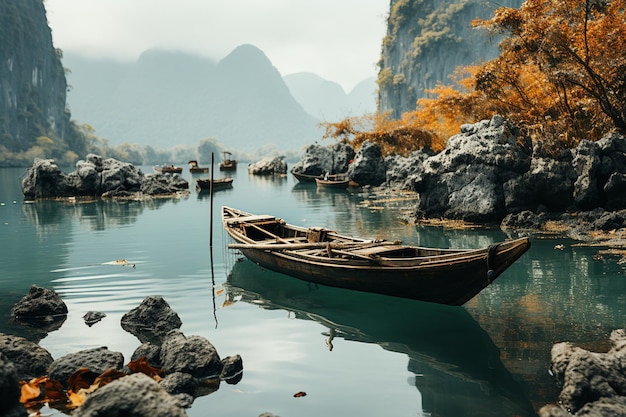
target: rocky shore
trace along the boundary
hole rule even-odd
[[[161,296],[149,296],[121,318],[121,327],[138,338],[140,343],[127,364],[122,353],[113,351],[104,346],[87,349],[56,358],[36,343],[25,338],[0,333],[0,415],[14,417],[27,415],[40,409],[44,403],[74,416],[120,415],[121,409],[127,417],[156,416],[186,416],[185,408],[191,407],[195,398],[217,391],[221,381],[234,385],[241,380],[243,372],[242,359],[238,354],[221,359],[215,347],[204,337],[184,335],[180,330],[182,321]],[[11,317],[18,323],[44,331],[53,323],[60,327],[68,312],[66,305],[54,291],[35,286],[12,308]],[[92,316],[85,317],[86,325]]]
[[[509,235],[555,235],[568,237],[583,245],[596,245],[623,256],[619,262],[626,261],[626,142],[623,136],[612,132],[597,142],[582,141],[575,149],[564,150],[557,155],[548,153],[540,143],[524,138],[517,127],[498,115],[491,119],[460,127],[462,132],[450,138],[443,152],[435,154],[426,150],[417,151],[408,156],[395,155],[384,158],[377,143],[365,142],[357,152],[344,142],[326,146],[315,144],[306,148],[303,158],[291,168],[291,172],[313,175],[328,173],[346,173],[349,179],[363,187],[382,192],[409,192],[415,195],[415,208],[404,220],[411,222],[461,222],[499,228]],[[557,404],[540,409],[541,417],[608,415],[626,415],[626,372],[624,368],[626,341],[623,330],[615,330],[611,336],[612,349],[606,353],[587,352],[566,342],[555,344],[552,350],[552,371],[556,382],[564,386]],[[136,388],[138,384],[158,398],[161,389],[178,396],[173,405],[190,404],[198,388],[197,380],[216,374],[218,369],[240,369],[228,361],[220,361],[209,341],[182,335],[175,323],[154,323],[151,319],[167,313],[161,311],[121,323],[125,330],[135,332],[142,344],[132,357],[145,357],[149,363],[175,371],[166,377],[169,382],[153,383],[151,379],[136,374],[120,379]],[[176,176],[146,176],[130,164],[91,155],[84,161],[80,161],[75,172],[64,175],[51,160],[37,160],[22,183],[26,198],[45,198],[79,196],[134,198],[176,194],[188,188],[187,182]],[[25,370],[14,364],[4,351],[0,363],[1,404],[15,404],[15,380],[40,373],[41,369]],[[252,175],[285,174],[288,167],[281,157],[248,165]],[[175,351],[198,350],[214,360],[204,364],[184,365],[171,358]],[[52,359],[31,345],[27,350],[45,362]],[[148,298],[141,304],[162,305],[163,300]],[[45,326],[54,326],[60,313],[55,313]],[[153,332],[148,334],[138,331],[150,322]],[[115,353],[106,352],[113,355],[115,367],[122,368]],[[115,383],[111,383],[97,392],[115,389]],[[169,415],[180,415],[174,407]],[[231,361],[240,365],[240,358]]]
[[[85,160],[81,160],[76,163],[76,170],[67,174],[60,169],[52,159],[35,159],[33,166],[29,168],[22,182],[22,191],[26,199],[92,197],[136,199],[143,199],[158,196],[176,196],[189,194],[189,183],[178,174],[153,174],[145,175],[140,169],[129,163],[116,160],[111,158],[105,159],[98,155],[88,154]]]

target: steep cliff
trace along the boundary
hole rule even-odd
[[[40,155],[56,157],[63,155],[68,149],[80,153],[84,152],[84,144],[74,131],[70,123],[70,115],[66,108],[66,92],[67,86],[63,67],[60,58],[60,51],[54,50],[50,29],[47,23],[46,12],[42,0],[0,0],[0,158],[0,163],[11,164],[7,155],[20,153],[36,146],[47,148],[47,154]],[[37,142],[37,137],[46,137],[51,139]]]
[[[424,90],[433,88],[438,81],[446,83],[450,74],[460,65],[470,65],[495,58],[498,54],[498,39],[489,38],[483,30],[472,28],[470,22],[477,18],[489,18],[497,7],[520,7],[522,0],[502,0],[496,3],[479,0],[391,0],[387,34],[383,41],[378,80],[379,88],[379,110],[384,111],[391,110],[394,117],[399,117],[403,112],[413,110],[417,99],[425,96]]]

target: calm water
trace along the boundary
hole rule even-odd
[[[36,338],[56,358],[82,349],[104,346],[123,353],[127,361],[140,342],[120,328],[120,317],[150,295],[162,295],[183,320],[183,333],[202,335],[214,344],[221,357],[240,354],[244,364],[244,377],[236,386],[222,383],[218,391],[195,400],[189,416],[256,416],[267,411],[283,417],[356,416],[529,416],[540,406],[555,400],[558,391],[548,374],[550,348],[554,342],[568,340],[590,349],[605,350],[611,329],[624,327],[626,299],[624,270],[613,257],[591,260],[598,248],[579,247],[564,239],[532,239],[532,249],[491,286],[463,307],[448,307],[338,289],[309,286],[304,282],[265,270],[225,249],[227,242],[219,221],[219,208],[225,204],[255,213],[275,214],[296,225],[323,226],[362,237],[400,239],[406,243],[443,247],[481,247],[507,237],[498,230],[461,231],[407,226],[398,219],[412,201],[345,191],[317,191],[316,187],[297,183],[292,177],[274,178],[250,177],[243,166],[236,174],[233,189],[215,193],[213,221],[213,269],[210,262],[210,199],[194,192],[186,199],[123,203],[104,201],[76,204],[60,202],[24,203],[19,187],[23,169],[0,169],[0,331]],[[60,292],[71,313],[59,329],[40,337],[7,321],[10,309],[35,284]],[[103,311],[108,317],[90,328],[81,319],[87,311]],[[120,258],[136,264],[136,268],[107,264]],[[299,390],[308,393],[304,398],[292,397]],[[565,244],[565,250],[554,250],[556,244]]]

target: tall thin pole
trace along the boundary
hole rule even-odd
[[[211,274],[212,284],[211,288],[212,290],[213,312],[215,323],[217,329],[218,323],[216,312],[216,306],[215,283],[214,265],[213,254],[213,193],[214,171],[214,151],[211,154],[211,164],[210,171],[211,169],[210,182],[210,245],[210,260]]]
[[[213,193],[214,171],[214,152],[212,152],[211,155],[211,165],[210,188],[210,246],[212,249],[213,245]]]

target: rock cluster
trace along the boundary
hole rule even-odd
[[[274,158],[265,158],[258,161],[254,163],[249,164],[248,168],[248,172],[253,175],[270,175],[277,174],[279,175],[287,173],[287,163],[285,162],[283,157],[276,157]]]
[[[314,176],[322,175],[326,173],[333,174],[338,174],[347,172],[349,166],[355,158],[355,151],[350,145],[343,143],[337,143],[330,146],[324,146],[317,144],[309,145],[305,150],[303,157],[292,167],[291,172]]]
[[[610,338],[612,348],[606,353],[589,352],[568,342],[557,343],[553,347],[551,353],[551,372],[562,388],[559,398],[560,406],[555,404],[544,406],[539,413],[540,417],[595,416],[626,416],[626,372],[624,368],[626,361],[626,334],[623,329],[612,331]]]
[[[243,367],[241,356],[235,355],[221,359],[215,347],[204,337],[195,335],[186,336],[179,329],[183,323],[162,297],[152,296],[143,300],[141,304],[124,315],[121,322],[123,328],[139,338],[142,343],[132,355],[131,363],[145,361],[152,367],[162,370],[164,378],[157,382],[148,376],[132,372],[125,362],[123,354],[104,347],[90,348],[55,359],[42,347],[22,337],[0,334],[0,408],[0,415],[26,416],[25,408],[19,403],[20,391],[18,381],[46,375],[51,379],[59,382],[66,389],[70,388],[68,378],[81,368],[86,368],[98,375],[109,370],[118,370],[127,374],[87,395],[86,401],[71,414],[75,416],[110,415],[141,416],[185,416],[184,408],[189,407],[198,396],[206,395],[217,390],[221,380],[234,385],[242,379]],[[20,302],[13,310],[28,313],[26,306],[30,307],[30,314],[46,310],[50,297],[29,297],[29,293],[24,299],[29,299],[28,303]],[[48,293],[36,286],[30,293]]]
[[[129,163],[121,162],[111,158],[106,159],[94,154],[88,154],[85,160],[81,160],[76,163],[76,170],[68,174],[62,171],[52,159],[35,159],[33,166],[29,168],[22,182],[22,192],[27,199],[66,197],[110,197],[114,196],[149,195],[174,194],[189,188],[189,183],[177,174],[158,174],[144,175],[140,169]]]
[[[418,151],[406,158],[395,156],[386,158],[386,186],[415,191],[420,195],[415,213],[418,218],[440,217],[481,222],[499,222],[508,214],[529,210],[533,212],[545,211],[554,212],[589,210],[600,207],[610,211],[626,207],[626,143],[622,135],[610,134],[597,142],[582,141],[577,148],[564,151],[556,157],[547,155],[538,144],[533,148],[527,139],[522,138],[518,129],[500,116],[495,116],[491,119],[461,127],[461,133],[450,138],[445,149],[434,156]]]

